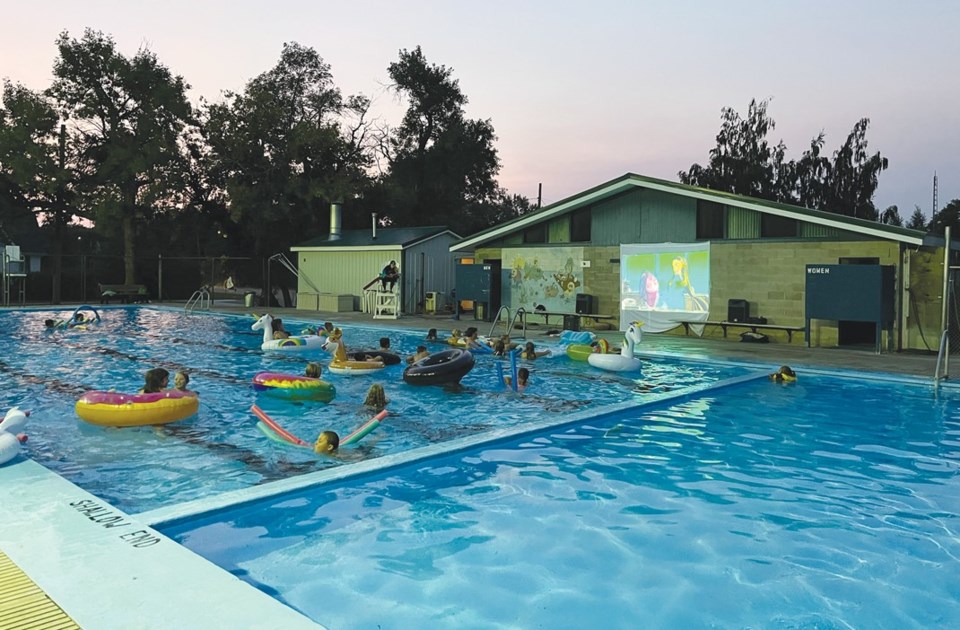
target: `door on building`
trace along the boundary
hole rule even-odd
[[[844,347],[856,347],[863,346],[872,350],[877,347],[876,322],[844,321],[840,320],[838,324],[838,345]],[[879,258],[863,257],[840,257],[838,263],[845,264],[876,265],[880,264]]]
[[[501,259],[485,259],[482,263],[491,265],[491,280],[490,303],[487,305],[488,311],[481,314],[477,314],[477,317],[486,321],[492,321],[497,315],[501,307],[502,303],[501,293],[502,283],[501,275],[502,263]]]

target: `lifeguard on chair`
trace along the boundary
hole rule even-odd
[[[391,260],[383,269],[380,274],[379,278],[381,285],[381,290],[392,292],[395,284],[399,278],[399,271],[395,260]]]

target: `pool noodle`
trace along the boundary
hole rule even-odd
[[[292,444],[276,433],[267,425],[261,421],[258,421],[256,426],[266,437],[272,441],[289,446]]]
[[[93,307],[89,305],[82,305],[78,307],[67,321],[74,321],[77,314],[82,310],[89,310],[93,312],[96,317],[97,322],[101,320],[100,316],[97,310]]]
[[[519,349],[515,349],[511,354],[511,372],[512,374],[511,387],[515,392],[518,391],[518,375],[517,356],[519,353]]]
[[[382,419],[388,415],[388,411],[385,409],[379,413],[350,434],[341,440],[340,444],[345,445],[354,444],[367,435],[379,426]]]
[[[261,421],[268,428],[285,441],[289,443],[301,446],[310,446],[309,444],[288,432],[271,418],[260,408],[255,404],[251,406],[251,410]]]

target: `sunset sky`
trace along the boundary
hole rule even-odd
[[[87,26],[114,36],[121,52],[131,56],[144,45],[191,85],[190,99],[220,100],[223,90],[242,90],[246,81],[276,64],[285,41],[313,47],[331,66],[335,82],[345,94],[363,93],[374,99],[374,115],[395,126],[405,109],[386,89],[388,64],[398,59],[398,50],[421,46],[428,61],[451,68],[469,100],[467,115],[493,121],[502,167],[498,181],[509,191],[535,200],[541,181],[545,205],[629,172],[672,180],[694,162],[705,163],[719,127],[721,107],[730,106],[745,116],[750,98],[771,99],[769,114],[778,123],[770,139],[785,141],[788,158],[797,158],[822,129],[831,156],[860,117],[870,118],[869,149],[890,159],[890,168],[881,174],[875,204],[881,209],[896,203],[905,221],[917,205],[930,217],[934,170],[939,174],[939,207],[960,196],[960,84],[955,66],[960,58],[960,3],[951,1],[825,0],[784,1],[708,0],[555,2],[433,0],[326,2],[320,0],[282,2],[49,0],[35,3],[9,3],[0,26],[0,76],[38,90],[49,86],[57,36],[62,30],[79,39]]]

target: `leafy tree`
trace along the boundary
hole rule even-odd
[[[254,254],[264,256],[285,250],[294,242],[326,229],[327,209],[331,202],[349,200],[364,187],[367,176],[365,170],[371,162],[367,118],[370,102],[364,95],[344,98],[333,82],[330,66],[312,49],[293,43],[284,45],[280,60],[274,68],[252,79],[241,94],[227,93],[225,102],[207,107],[204,129],[211,151],[212,177],[223,183],[228,195],[229,216],[239,237],[249,241]]]
[[[918,230],[927,230],[926,218],[919,206],[915,206],[915,210],[907,223],[906,227]]]
[[[903,221],[899,214],[898,207],[895,205],[891,205],[885,210],[881,214],[879,218],[880,223],[896,226],[903,226]]]
[[[32,91],[21,85],[5,81],[3,89],[3,106],[0,111],[0,188],[9,210],[8,217],[25,229],[29,221],[35,229],[37,219],[53,230],[53,265],[54,269],[53,302],[60,302],[60,276],[65,230],[73,215],[70,208],[74,190],[73,160],[67,162],[68,148],[64,129],[51,102],[44,94]]]
[[[781,142],[771,147],[765,136],[775,128],[775,122],[767,114],[768,101],[757,102],[754,98],[749,104],[747,118],[742,118],[732,107],[723,108],[721,115],[721,128],[716,138],[717,145],[709,153],[710,158],[706,167],[695,163],[688,171],[678,174],[682,183],[759,198],[781,201],[791,187],[789,183],[790,168],[782,162],[786,147]]]
[[[185,94],[188,87],[180,76],[174,76],[148,49],[141,49],[131,59],[119,53],[112,37],[88,28],[80,40],[71,39],[66,31],[57,40],[59,56],[54,65],[54,81],[49,91],[73,126],[78,142],[92,218],[99,230],[121,232],[123,245],[125,283],[135,283],[136,226],[139,220],[150,217],[160,205],[170,204],[178,172],[183,164],[178,141],[185,123],[191,119],[192,111]]]
[[[468,102],[450,68],[429,63],[418,46],[414,51],[400,50],[398,61],[389,65],[388,70],[394,91],[406,99],[408,106],[400,126],[389,133],[380,146],[389,169],[381,181],[387,201],[387,214],[396,224],[407,225],[447,224],[461,233],[468,234],[485,227],[509,207],[500,208],[507,198],[495,182],[501,165],[494,144],[496,137],[491,121],[466,119],[463,107]]]
[[[952,238],[960,238],[960,199],[954,199],[936,213],[932,217],[927,230],[932,233],[943,235],[947,226],[951,227]]]
[[[888,160],[877,153],[868,156],[867,148],[866,131],[869,125],[869,119],[864,118],[857,122],[845,142],[835,154],[828,177],[825,183],[826,193],[823,207],[821,209],[839,214],[876,221],[878,215],[873,199],[878,183],[878,174],[888,167]]]
[[[720,133],[716,136],[717,144],[710,152],[710,159],[706,166],[695,164],[687,171],[678,173],[682,183],[764,199],[794,204],[850,216],[875,220],[879,218],[873,199],[878,183],[879,173],[887,168],[889,162],[878,153],[868,154],[866,136],[869,120],[865,118],[858,121],[844,143],[833,155],[832,162],[822,154],[825,141],[823,131],[814,138],[799,160],[785,160],[786,148],[782,141],[772,146],[765,138],[776,126],[767,113],[768,102],[751,100],[745,120],[730,107],[722,109]]]

